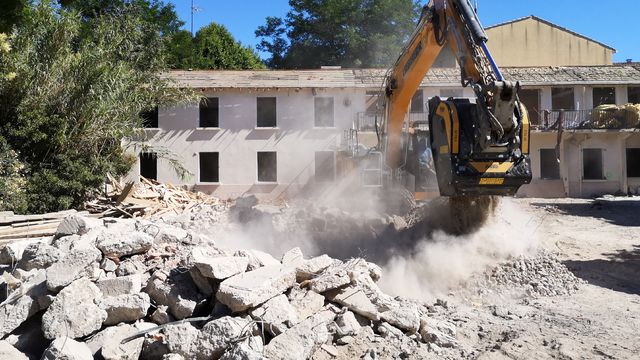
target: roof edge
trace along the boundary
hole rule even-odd
[[[512,20],[486,27],[485,30],[486,30],[515,23],[530,19],[538,21],[550,26],[558,29],[564,31],[573,35],[595,43],[600,45],[613,51],[613,53],[617,53],[617,50],[611,46],[599,41],[566,28],[556,24],[550,21],[546,20],[534,15],[529,15],[529,16],[518,18]]]

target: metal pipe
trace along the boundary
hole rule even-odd
[[[481,46],[486,55],[495,74],[498,81],[504,81],[504,78],[490,53],[489,49],[487,47],[485,42],[481,42]]]

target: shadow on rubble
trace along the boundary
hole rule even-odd
[[[640,295],[640,245],[634,245],[633,250],[619,250],[614,253],[603,254],[608,258],[582,261],[566,261],[565,264],[569,270],[573,272],[576,276],[583,279],[591,284],[616,291],[629,294]]]
[[[343,227],[324,224],[313,232],[314,243],[320,253],[325,253],[334,258],[346,259],[354,257],[360,257],[383,265],[393,258],[399,256],[410,256],[416,253],[418,245],[425,242],[434,241],[432,235],[436,232],[441,232],[455,236],[471,234],[479,229],[493,213],[498,203],[497,198],[487,197],[476,198],[454,199],[441,198],[435,199],[413,209],[403,217],[395,216],[391,224],[378,233],[370,224],[350,223]],[[465,237],[459,237],[460,241],[465,241]]]
[[[532,203],[532,206],[544,208],[548,211],[557,212],[567,215],[585,217],[590,217],[602,219],[614,225],[627,226],[640,226],[640,216],[637,215],[640,211],[640,200],[615,200],[609,201],[600,199],[591,201],[587,203],[564,203],[542,202]]]

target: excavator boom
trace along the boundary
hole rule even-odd
[[[407,170],[417,179],[424,177],[424,164],[410,164],[422,158],[420,154],[410,155],[410,151],[431,151],[432,165],[436,174],[440,196],[514,195],[520,186],[531,181],[529,153],[529,125],[527,112],[516,96],[520,85],[504,80],[486,45],[487,37],[469,0],[433,0],[424,9],[417,27],[409,42],[385,80],[385,121],[382,131],[381,147],[386,156],[387,165],[394,170]],[[414,131],[414,124],[406,124],[405,120],[412,97],[445,46],[449,48],[456,58],[460,67],[462,86],[473,88],[475,99],[459,98],[442,99],[435,97],[429,101],[429,150],[413,146],[408,138]],[[421,193],[417,185],[415,193]]]

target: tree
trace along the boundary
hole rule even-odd
[[[0,3],[0,33],[10,33],[14,25],[18,24],[22,20],[24,13],[25,8],[29,5],[30,1],[28,0],[2,0]]]
[[[419,2],[412,0],[289,0],[290,9],[285,19],[270,17],[266,19],[266,24],[256,29],[256,36],[261,38],[258,49],[272,54],[267,63],[272,68],[314,68],[324,65],[336,65],[348,67],[387,67],[395,61],[415,28],[421,9]]]
[[[172,34],[165,38],[166,56],[167,66],[172,69],[188,69],[193,68],[192,64],[193,56],[193,38],[190,31],[181,30]]]
[[[193,68],[198,69],[255,69],[264,68],[264,65],[252,48],[244,46],[235,40],[229,31],[224,26],[214,23],[212,23],[207,26],[200,29],[195,35],[194,42]]]
[[[80,34],[83,24],[79,15],[59,9],[47,1],[43,0],[35,8],[29,9],[24,21],[12,34],[10,52],[4,52],[0,58],[0,74],[6,74],[0,82],[0,135],[17,155],[17,159],[24,167],[17,166],[11,157],[6,162],[17,168],[14,172],[25,172],[25,196],[29,212],[39,212],[81,207],[91,192],[102,184],[108,172],[119,177],[127,172],[135,159],[126,149],[136,142],[142,123],[139,113],[156,105],[168,105],[197,100],[189,93],[172,86],[161,74],[164,68],[161,41],[157,30],[135,17],[127,15],[103,15],[96,18],[89,34]]]
[[[163,36],[176,33],[185,23],[178,18],[174,5],[170,3],[166,4],[161,0],[58,0],[61,6],[65,9],[79,12],[85,20],[90,20],[105,15],[118,15],[127,12],[138,17],[148,24],[155,26]]]

